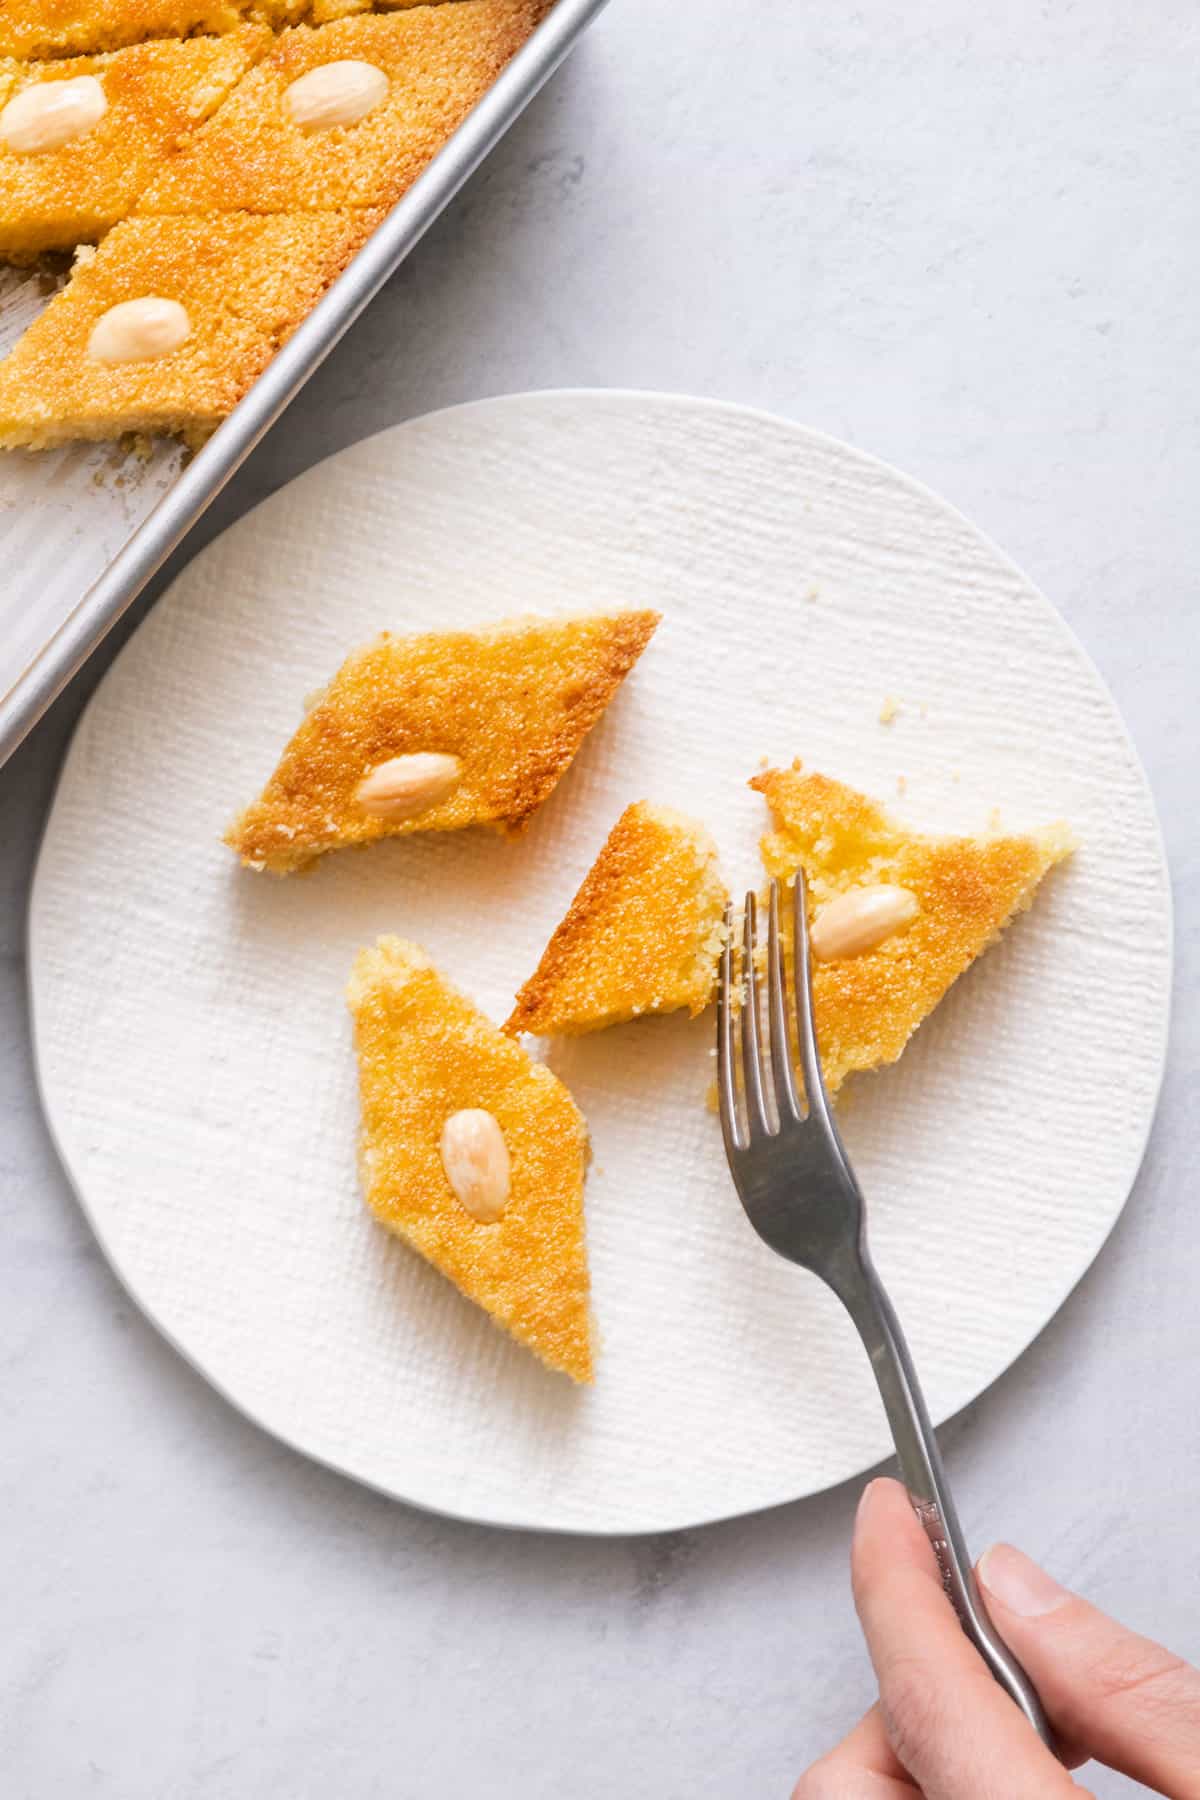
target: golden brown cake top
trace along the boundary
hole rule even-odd
[[[0,108],[21,95],[62,90],[59,84],[91,78],[102,114],[61,145],[29,154],[0,142],[0,254],[27,256],[92,240],[129,212],[164,155],[214,110],[232,86],[272,40],[266,27],[240,27],[226,36],[150,42],[107,54],[27,64],[0,61]]]
[[[797,762],[791,769],[765,771],[750,780],[771,808],[774,827],[761,841],[767,874],[787,880],[802,866],[808,882],[811,920],[833,899],[851,889],[886,883],[911,891],[921,908],[915,920],[863,955],[813,964],[815,1016],[827,1086],[834,1093],[849,1072],[878,1066],[897,1059],[911,1035],[962,972],[1030,902],[1045,872],[1073,849],[1070,831],[1061,823],[1024,836],[941,837],[917,835],[894,822],[874,800],[822,774],[805,772]]]
[[[83,52],[99,52],[151,38],[186,36],[193,32],[223,33],[233,31],[249,8],[240,0],[2,0],[0,7],[0,55],[31,59]]]
[[[548,796],[650,639],[660,615],[644,611],[547,619],[533,617],[506,621],[480,632],[455,631],[398,638],[386,633],[348,659],[306,715],[260,797],[232,825],[225,839],[247,865],[283,873],[328,850],[419,830],[451,830],[482,822],[519,830]],[[358,789],[373,770],[403,756],[432,754],[459,759],[457,780],[444,798],[410,817],[387,819],[365,810]]]
[[[0,365],[0,445],[54,442],[70,436],[111,437],[123,431],[167,431],[203,434],[225,416],[356,250],[379,216],[358,212],[269,216],[232,214],[210,219],[133,219],[116,226]],[[190,330],[187,340],[169,353],[148,360],[110,364],[89,355],[89,340],[101,317],[117,304],[148,296],[175,301],[185,309]]]
[[[150,212],[199,212],[238,208],[263,211],[351,205],[391,205],[405,192],[529,35],[545,7],[539,0],[457,0],[452,4],[425,6],[390,14],[360,14],[316,29],[304,26],[283,32],[272,50],[202,130],[167,164],[145,195],[142,210]],[[388,78],[381,98],[357,121],[320,130],[307,129],[290,117],[289,89],[322,65],[363,62]]]
[[[544,1066],[535,1063],[439,974],[419,947],[390,936],[359,953],[347,995],[355,1023],[362,1103],[361,1173],[367,1202],[379,1221],[402,1237],[545,1363],[584,1383],[593,1378],[589,1286],[583,1220],[586,1126],[566,1089]],[[448,1180],[441,1148],[446,1119],[467,1109],[489,1112],[501,1131],[510,1165],[510,1191],[500,1219],[481,1224],[462,1204]]]
[[[723,912],[727,897],[714,842],[705,827],[681,813],[643,801],[630,805],[618,820],[529,980],[521,988],[504,1030],[544,1035],[581,1033],[647,1013],[659,1013],[687,1007],[694,1016],[711,1000],[717,963],[724,940]]]

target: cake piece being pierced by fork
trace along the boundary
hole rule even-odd
[[[362,1108],[360,1167],[366,1203],[379,1222],[410,1244],[496,1322],[549,1366],[584,1384],[592,1379],[593,1359],[583,1200],[588,1135],[583,1119],[562,1082],[501,1032],[435,970],[423,950],[388,936],[357,956],[347,995],[355,1026]]]
[[[549,795],[649,641],[660,619],[654,611],[508,620],[478,632],[454,631],[399,637],[386,633],[350,656],[308,712],[259,798],[236,819],[224,839],[248,867],[284,875],[326,852],[417,831],[448,831],[483,823],[510,834],[521,830]]]
[[[686,1008],[695,1016],[711,1001],[724,934],[723,913],[727,897],[714,842],[705,828],[682,813],[644,801],[633,804],[620,817],[542,956],[537,969],[521,989],[504,1030],[545,1035],[577,1035],[642,1015]]]
[[[833,1094],[850,1072],[875,1068],[898,1059],[912,1034],[954,982],[1017,914],[1029,907],[1044,874],[1073,850],[1072,833],[1060,822],[1024,836],[936,837],[907,832],[870,798],[820,773],[803,771],[798,762],[787,770],[766,770],[749,781],[768,801],[775,828],[761,840],[767,874],[787,881],[802,865],[809,887],[815,1018],[827,1088]]]

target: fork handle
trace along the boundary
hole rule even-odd
[[[853,1275],[836,1286],[867,1349],[892,1433],[902,1476],[914,1509],[932,1545],[947,1594],[969,1639],[1047,1747],[1056,1752],[1054,1735],[1034,1686],[991,1622],[976,1582],[934,1431],[898,1317],[868,1257],[857,1258]]]

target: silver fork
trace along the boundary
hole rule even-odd
[[[727,940],[720,967],[718,1003],[718,1084],[725,1148],[735,1187],[752,1227],[772,1250],[821,1277],[846,1306],[869,1355],[914,1510],[933,1547],[947,1593],[970,1640],[1044,1742],[1053,1749],[1052,1731],[1032,1683],[993,1627],[976,1584],[934,1432],[897,1316],[874,1268],[868,1248],[863,1197],[833,1119],[822,1075],[814,1024],[805,880],[801,870],[794,881],[794,954],[797,1039],[807,1110],[803,1108],[793,1069],[780,932],[779,882],[771,883],[769,908],[767,1033],[774,1117],[768,1108],[761,1047],[760,986],[755,967],[756,901],[747,894],[743,938],[743,1004],[735,1007],[730,911],[726,911]],[[739,1110],[734,1039],[740,1034],[744,1110]]]

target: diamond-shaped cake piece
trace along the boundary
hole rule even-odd
[[[724,942],[723,913],[727,897],[714,842],[704,826],[674,810],[642,801],[628,807],[615,825],[531,977],[521,989],[504,1030],[549,1035],[583,1033],[642,1015],[686,1008],[695,1016],[712,998],[718,959]]]
[[[367,1204],[380,1223],[406,1241],[541,1361],[581,1383],[592,1380],[593,1358],[583,1199],[587,1146],[586,1125],[565,1087],[442,978],[419,947],[389,936],[358,955],[347,995],[354,1020],[362,1105],[360,1170]]]
[[[114,227],[0,364],[0,448],[45,448],[72,439],[110,439],[128,432],[177,435],[201,443],[229,412],[350,259],[379,216],[355,210],[320,214],[228,214],[213,218],[133,218]],[[149,320],[140,309],[152,301]]]
[[[351,656],[313,703],[260,796],[231,826],[225,840],[248,866],[284,874],[331,850],[418,831],[446,831],[483,823],[510,832],[519,830],[549,795],[650,639],[660,615],[644,611],[561,618],[520,617],[478,632],[457,631],[398,638],[387,633]]]
[[[1014,915],[1028,908],[1045,873],[1073,850],[1072,834],[1061,822],[1026,836],[942,837],[918,835],[897,824],[874,800],[822,774],[805,772],[797,762],[791,769],[763,771],[749,782],[768,800],[775,828],[761,840],[767,874],[789,881],[799,866],[805,870],[814,935],[813,989],[816,1025],[827,1087],[835,1093],[849,1072],[874,1068],[898,1059],[911,1036],[959,976],[995,940]],[[836,951],[839,937],[851,940],[855,911],[864,916],[860,897],[847,909],[847,895],[886,888],[913,897],[905,912],[894,912],[895,928],[860,952],[817,959],[823,913],[827,946]],[[837,902],[844,917],[837,931],[831,907]]]

